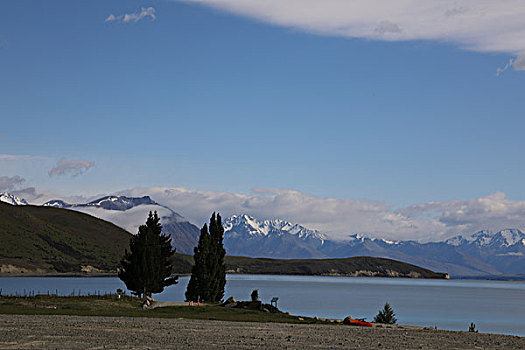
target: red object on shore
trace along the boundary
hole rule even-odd
[[[357,326],[372,327],[372,323],[357,319],[353,319],[349,316],[343,320],[344,325],[345,324]]]

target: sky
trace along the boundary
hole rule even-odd
[[[261,218],[284,218],[342,237],[355,233],[389,238],[431,240],[482,229],[496,230],[510,227],[525,228],[525,168],[522,135],[525,128],[523,88],[525,81],[525,2],[518,0],[415,1],[267,0],[54,1],[5,0],[0,15],[0,191],[10,191],[36,204],[57,197],[80,201],[110,193],[150,195],[200,226],[214,209],[229,215],[245,212]]]

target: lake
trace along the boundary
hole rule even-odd
[[[355,318],[365,318],[370,321],[383,306],[388,301],[396,313],[399,324],[433,327],[452,330],[467,330],[472,321],[480,332],[499,333],[525,336],[525,281],[451,280],[440,280],[389,278],[364,278],[311,276],[227,275],[225,298],[232,296],[239,300],[249,300],[252,289],[258,289],[261,300],[268,303],[272,297],[279,297],[278,308],[296,315],[312,316],[341,319],[349,315]],[[113,292],[118,288],[126,288],[118,278],[12,277],[0,277],[0,284],[2,294],[53,293],[57,291],[61,295]],[[179,283],[154,296],[158,301],[183,301],[185,289],[190,277],[179,277]]]

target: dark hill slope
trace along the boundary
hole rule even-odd
[[[257,258],[226,256],[225,260],[228,273],[255,274],[296,275],[322,275],[345,276],[401,277],[418,278],[432,278],[441,279],[449,277],[444,273],[438,273],[413,265],[390,259],[370,257],[358,257],[331,259],[283,259]],[[188,255],[176,254],[175,259],[174,270],[179,273],[190,273],[193,262],[193,257]]]
[[[6,269],[8,265],[24,268],[29,270],[47,272],[74,272],[81,271],[81,266],[89,266],[106,271],[115,271],[120,259],[129,243],[131,235],[126,231],[110,223],[82,213],[58,208],[33,206],[14,206],[0,202],[0,265]]]
[[[427,269],[414,265],[391,259],[363,256],[356,257],[333,259],[267,259],[263,258],[255,259],[243,257],[227,257],[226,263],[229,270],[238,273],[283,274],[296,275],[319,275],[352,276],[395,277],[430,278],[445,278],[445,273],[437,273]]]

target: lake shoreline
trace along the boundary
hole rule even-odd
[[[492,281],[525,281],[525,275],[519,275],[501,276],[497,275],[481,276],[454,276],[447,278],[429,278],[421,277],[399,276],[387,276],[379,275],[375,276],[363,275],[341,274],[288,274],[248,273],[250,274],[228,271],[227,274],[232,275],[250,275],[273,276],[298,276],[341,277],[367,278],[370,277],[400,279],[400,278],[413,279],[423,279],[430,280],[434,279],[447,280],[469,280]],[[69,272],[65,273],[53,272],[47,273],[0,273],[0,278],[5,277],[62,277],[66,278],[70,277],[81,278],[116,277],[118,277],[118,274],[113,272]],[[184,273],[177,273],[176,275],[182,277],[189,276],[192,274]]]

